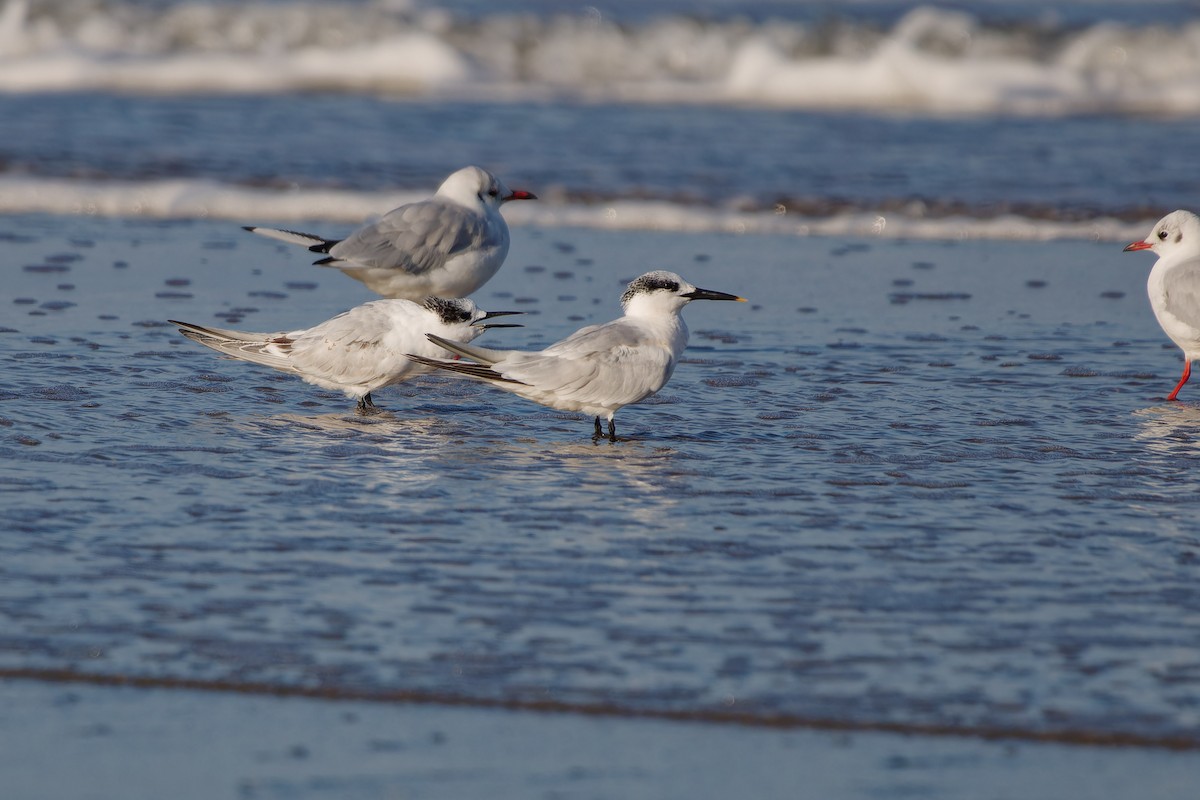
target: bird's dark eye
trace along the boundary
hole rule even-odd
[[[497,197],[499,194],[499,189],[493,187],[488,190],[487,194],[491,197]]]
[[[1158,233],[1158,238],[1164,242],[1168,237],[1168,231],[1163,230]]]

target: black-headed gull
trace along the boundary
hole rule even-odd
[[[655,394],[667,383],[688,340],[688,330],[679,312],[692,299],[745,301],[736,295],[699,289],[672,272],[656,271],[644,274],[630,283],[621,300],[625,316],[607,323],[586,327],[539,352],[484,349],[431,333],[428,340],[469,361],[444,360],[415,352],[409,355],[415,362],[487,381],[497,387],[546,406],[560,410],[586,413],[595,417],[595,438],[602,437],[601,417],[608,419],[608,440],[616,441],[614,414],[619,409]]]
[[[488,319],[523,312],[484,312],[468,299],[446,299],[429,297],[419,304],[405,299],[386,299],[365,303],[311,328],[289,332],[259,333],[229,330],[171,320],[184,336],[230,357],[259,364],[294,374],[307,382],[326,389],[341,391],[358,401],[358,410],[363,414],[374,408],[371,392],[431,371],[406,357],[414,351],[436,357],[443,351],[426,340],[425,333],[435,332],[471,341],[490,328],[520,326],[484,323]]]
[[[1185,210],[1177,210],[1160,219],[1145,240],[1129,244],[1124,251],[1150,250],[1159,256],[1149,275],[1147,286],[1151,307],[1161,327],[1171,340],[1183,350],[1185,362],[1182,377],[1166,399],[1173,401],[1190,377],[1192,361],[1200,357],[1200,216]]]
[[[500,269],[509,250],[510,238],[507,225],[500,212],[501,205],[507,201],[536,199],[536,195],[524,190],[511,190],[487,170],[470,165],[448,176],[432,198],[398,207],[340,240],[287,230],[248,226],[244,229],[282,241],[303,245],[313,252],[329,255],[313,263],[339,269],[384,297],[419,301],[427,296],[464,297],[476,291]]]

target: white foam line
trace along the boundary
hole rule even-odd
[[[619,230],[654,230],[698,233],[767,234],[893,239],[962,240],[970,239],[1038,241],[1065,240],[1131,241],[1143,237],[1155,219],[1131,222],[1105,217],[1084,221],[1043,221],[1008,214],[984,219],[961,216],[928,218],[865,211],[845,213],[829,217],[811,217],[777,211],[743,211],[685,206],[659,201],[625,200],[596,205],[575,204],[544,199],[536,203],[512,204],[503,212],[513,226],[574,227]],[[267,224],[320,220],[334,223],[359,224],[401,204],[425,197],[425,192],[372,192],[297,188],[283,189],[236,186],[201,180],[171,180],[136,182],[104,182],[0,176],[0,214],[37,213],[173,219],[227,219],[242,224]]]
[[[134,182],[109,182],[3,177],[0,181],[0,213],[40,213],[126,217],[173,218],[217,218],[243,220],[248,224],[263,220],[325,219],[335,221],[356,222],[401,204],[423,198],[423,193],[377,193],[354,191],[241,187],[201,180],[173,180]]]
[[[550,207],[539,210],[522,208],[522,217],[529,215],[529,222],[545,226],[559,226],[667,230],[685,232],[724,232],[738,234],[779,234],[801,236],[846,236],[860,238],[946,240],[983,239],[1037,241],[1072,239],[1127,241],[1144,236],[1155,219],[1131,223],[1108,217],[1085,221],[1043,221],[1008,214],[984,219],[961,216],[930,218],[911,217],[894,213],[850,212],[828,217],[814,217],[772,212],[746,212],[686,207],[665,203],[638,201],[620,201],[603,207],[577,206]],[[514,213],[508,217],[515,225],[523,221]]]

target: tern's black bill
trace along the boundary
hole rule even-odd
[[[514,328],[523,327],[523,324],[509,323],[503,323],[483,324],[475,323],[473,327],[478,327],[485,330],[500,328]]]
[[[731,301],[746,302],[745,298],[735,295],[727,293],[703,289],[695,289],[693,292],[682,295],[692,300],[697,300],[701,299],[708,300],[724,300]]]
[[[517,311],[491,311],[485,313],[481,319],[484,320],[498,317],[516,315],[521,315],[527,312]]]

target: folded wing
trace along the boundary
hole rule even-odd
[[[1193,328],[1200,329],[1200,259],[1194,259],[1171,267],[1163,275],[1163,287],[1165,294],[1165,310],[1173,316]]]
[[[488,241],[487,219],[458,205],[432,200],[403,206],[390,212],[373,225],[365,226],[329,249],[330,257],[314,263],[343,269],[366,268],[396,269],[413,274],[425,273],[443,266],[450,257],[464,250]]]
[[[662,388],[674,369],[675,359],[668,344],[649,337],[638,328],[618,322],[586,328],[540,352],[487,350],[431,336],[430,340],[475,363],[437,362],[435,366],[489,381],[510,384],[501,387],[554,407],[596,407],[615,408],[641,400]]]

